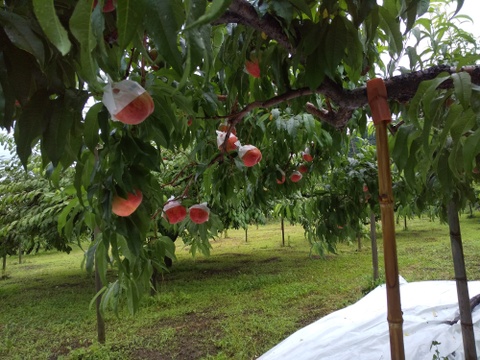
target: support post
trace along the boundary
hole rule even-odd
[[[379,185],[379,199],[381,211],[381,218],[384,247],[384,257],[386,284],[387,306],[387,317],[389,326],[391,357],[392,360],[404,360],[405,356],[403,334],[403,320],[401,307],[398,265],[395,234],[395,222],[393,204],[393,196],[388,145],[387,125],[391,120],[391,115],[387,100],[388,97],[385,85],[382,79],[371,79],[367,84],[367,93],[373,119],[376,129],[376,139]]]
[[[449,226],[453,261],[459,307],[463,344],[465,355],[464,359],[477,359],[475,340],[469,295],[467,278],[461,233],[457,206],[455,201],[451,200],[447,206],[447,214]]]

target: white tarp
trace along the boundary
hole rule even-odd
[[[390,352],[385,285],[381,285],[354,304],[330,314],[299,330],[260,357],[259,360],[352,360],[369,360],[390,359]],[[400,277],[401,302],[404,322],[403,326],[404,336],[405,356],[406,360],[432,360],[436,354],[440,359],[464,359],[460,321],[453,325],[445,324],[444,321],[452,321],[458,314],[458,302],[455,281],[429,281],[408,283]],[[480,306],[472,313],[476,342],[477,352],[480,356]],[[472,297],[480,293],[480,281],[470,281],[469,286],[469,296]],[[432,346],[433,341],[441,344]]]

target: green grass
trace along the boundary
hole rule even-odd
[[[80,268],[83,253],[78,248],[69,255],[55,252],[45,252],[24,257],[24,263],[19,265],[15,257],[8,258],[6,279],[0,281],[0,359],[254,359],[298,329],[333,311],[357,301],[371,285],[371,253],[368,241],[364,242],[363,250],[358,252],[355,245],[342,244],[335,255],[331,254],[323,258],[312,255],[300,227],[286,226],[287,246],[281,247],[280,224],[271,224],[257,229],[253,226],[248,230],[249,241],[245,243],[243,231],[228,230],[229,237],[212,241],[212,255],[207,258],[200,255],[193,259],[186,248],[177,243],[178,260],[170,273],[164,274],[157,295],[145,299],[139,312],[133,316],[124,311],[119,318],[110,313],[106,314],[107,343],[100,346],[96,340],[95,310],[88,307],[94,293],[94,279]],[[408,221],[408,230],[403,230],[401,224],[397,232],[398,253],[400,274],[409,281],[440,279],[454,279],[447,226],[425,220]],[[480,279],[477,258],[480,251],[480,243],[477,239],[480,218],[462,217],[462,231],[469,279]],[[379,249],[381,269],[383,267],[381,243]]]

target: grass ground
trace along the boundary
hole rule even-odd
[[[89,304],[94,294],[94,279],[80,268],[82,253],[79,248],[68,255],[54,252],[44,252],[24,257],[24,263],[20,264],[12,257],[7,260],[7,279],[0,280],[0,359],[254,359],[298,329],[333,311],[357,301],[371,285],[371,252],[367,240],[361,252],[356,250],[356,244],[339,246],[337,255],[327,255],[325,259],[312,255],[300,227],[286,226],[287,246],[282,247],[279,223],[249,229],[247,243],[243,231],[229,230],[228,237],[212,241],[212,255],[207,258],[200,255],[193,259],[186,248],[177,247],[178,260],[170,273],[164,275],[157,296],[146,298],[139,313],[132,316],[125,311],[117,318],[111,314],[106,315],[107,343],[100,346],[96,341],[95,309],[89,309]],[[447,226],[419,219],[408,222],[408,230],[397,229],[398,256],[400,273],[408,281],[439,279],[454,279]],[[478,266],[480,218],[479,214],[474,218],[462,217],[462,231],[469,279],[480,279],[480,270]],[[380,256],[383,251],[379,243]],[[383,269],[383,258],[379,261]]]

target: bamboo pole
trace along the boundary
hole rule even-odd
[[[393,196],[387,133],[387,125],[391,120],[391,115],[387,100],[387,93],[385,85],[382,79],[372,79],[367,84],[367,92],[369,104],[372,112],[372,116],[376,129],[376,139],[379,185],[379,199],[381,211],[381,218],[384,248],[385,275],[386,279],[387,311],[387,318],[389,325],[391,360],[404,360],[405,356],[403,336],[403,320],[401,308],[399,279],[395,232],[395,222],[393,206]]]
[[[373,210],[371,210],[370,217],[370,232],[371,240],[372,256],[373,278],[375,282],[379,279],[378,253],[376,234],[376,225],[375,214]]]
[[[451,246],[454,268],[460,316],[463,344],[465,355],[465,359],[469,360],[477,359],[473,326],[470,301],[469,295],[467,278],[461,234],[459,218],[456,204],[452,199],[447,206],[447,212],[450,234]]]

